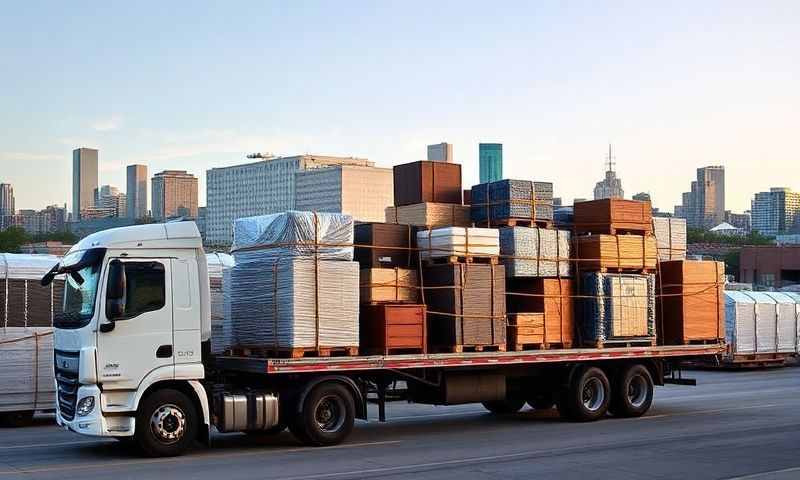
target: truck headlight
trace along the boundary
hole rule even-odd
[[[94,409],[95,405],[95,401],[94,397],[84,397],[78,402],[76,410],[77,415],[82,417],[91,414]]]

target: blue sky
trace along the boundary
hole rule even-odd
[[[657,207],[672,210],[700,165],[723,164],[726,168],[728,209],[747,209],[753,192],[779,185],[800,189],[798,144],[800,64],[800,5],[796,2],[412,2],[408,1],[348,2],[28,2],[6,4],[0,31],[0,112],[0,181],[14,184],[19,209],[70,201],[71,149],[80,146],[100,148],[101,182],[124,187],[125,164],[148,163],[151,174],[166,168],[186,169],[199,177],[203,205],[206,169],[240,163],[247,152],[266,151],[281,154],[313,153],[362,156],[385,166],[424,158],[426,143],[453,142],[456,161],[464,165],[465,187],[477,182],[477,144],[481,141],[504,142],[505,176],[554,181],[556,194],[567,198],[591,196],[592,185],[603,177],[603,158],[609,141],[615,144],[618,171],[627,195],[649,190]]]

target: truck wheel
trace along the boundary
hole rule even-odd
[[[640,364],[634,364],[627,368],[618,376],[618,380],[614,382],[610,410],[615,416],[622,417],[639,417],[648,411],[652,403],[654,391],[654,383],[652,377],[647,368]]]
[[[147,455],[154,457],[164,457],[181,455],[191,447],[196,439],[198,419],[194,406],[189,398],[181,392],[173,389],[163,389],[155,392],[144,399],[141,404],[137,413],[135,437],[138,445]]]
[[[337,383],[329,382],[316,386],[308,395],[303,403],[301,413],[290,426],[290,430],[299,440],[308,445],[315,446],[326,446],[341,443],[351,432],[354,426],[355,414],[355,403],[351,392],[343,385]]]
[[[553,393],[540,393],[527,400],[527,402],[533,409],[538,411],[552,409],[556,403],[554,397]]]
[[[522,409],[525,404],[525,400],[513,399],[505,399],[507,400],[487,401],[481,403],[490,413],[501,415],[516,413]]]
[[[559,411],[568,418],[574,421],[584,422],[597,420],[606,414],[610,399],[610,385],[607,377],[602,370],[596,367],[590,367],[575,375],[569,387],[559,403]]]
[[[0,414],[0,425],[11,428],[19,428],[29,426],[33,423],[34,411],[18,411],[16,412],[9,412]]]

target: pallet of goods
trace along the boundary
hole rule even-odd
[[[387,223],[391,223],[424,227],[445,226],[452,226],[467,227],[471,226],[469,206],[446,203],[436,203],[426,202],[417,204],[400,206],[388,206],[385,210],[385,219]]]
[[[462,205],[461,164],[430,161],[417,161],[399,165],[393,166],[394,194],[394,206],[402,206],[423,203],[441,203]]]
[[[369,268],[360,270],[360,303],[392,302],[399,303],[417,303],[419,296],[419,286],[417,270],[402,268]]]
[[[659,262],[657,314],[658,337],[661,344],[668,345],[680,345],[696,343],[717,343],[725,337],[724,314],[724,298],[723,294],[725,266],[723,262],[709,261],[695,261],[678,260]]]
[[[499,237],[501,261],[506,267],[507,277],[569,277],[571,273],[570,258],[571,254],[570,235],[569,231],[526,227],[500,227],[499,232]]]
[[[402,267],[407,268],[412,265],[411,261],[410,248],[413,242],[413,229],[410,225],[390,223],[369,222],[371,223],[361,223],[354,226],[354,241],[356,245],[354,251],[354,259],[360,263],[363,268],[387,268]]]
[[[230,331],[225,329],[224,325],[226,316],[224,288],[225,277],[234,264],[233,257],[227,254],[221,253],[210,253],[206,255],[209,280],[210,300],[211,334],[211,349],[213,354],[222,354],[230,345]]]
[[[549,182],[536,182],[525,180],[502,180],[494,182],[486,183],[473,186],[471,196],[471,219],[478,226],[508,225],[513,226],[551,226],[553,219],[553,185]]]
[[[580,309],[578,329],[584,344],[597,348],[617,346],[654,346],[656,341],[655,312],[655,274],[625,274],[594,272],[581,273],[579,288],[579,299]]]
[[[517,351],[535,349],[570,348],[574,341],[574,319],[572,293],[573,280],[564,278],[508,278],[507,282],[508,338],[508,349]]]
[[[759,356],[797,354],[800,350],[800,335],[797,329],[797,320],[800,313],[800,295],[791,293],[738,291],[725,291],[725,319],[726,341],[729,346],[728,362],[735,362],[743,357],[747,361],[757,361]],[[773,357],[780,360],[785,357]]]
[[[687,231],[686,220],[681,218],[665,217],[653,217],[654,233],[657,244],[657,249],[659,261],[683,260],[686,258],[687,242]]]
[[[575,237],[573,251],[578,263],[578,269],[583,271],[590,270],[596,270],[612,272],[625,272],[638,273],[655,270],[657,262],[656,242],[654,236],[593,234]]]
[[[425,306],[416,304],[375,304],[373,305],[362,305],[360,323],[360,350],[362,354],[392,355],[397,354],[416,354],[427,353],[427,334]]]
[[[231,270],[230,289],[224,292],[231,307],[230,319],[234,354],[241,354],[297,357],[308,356],[357,355],[359,342],[359,264],[353,261],[353,218],[339,213],[287,212],[279,214],[239,219],[235,222],[233,252],[235,265]]]
[[[423,293],[423,301],[427,306],[428,335],[430,351],[443,352],[486,351],[506,351],[505,271],[503,265],[453,263],[423,267],[421,278]]]
[[[581,202],[575,203],[573,217],[575,234],[619,234],[628,233],[642,235],[650,235],[653,229],[652,220],[652,210],[650,202],[620,199],[614,198]]]
[[[496,261],[500,252],[499,241],[499,233],[497,229],[484,228],[440,227],[432,229],[417,231],[416,236],[416,243],[421,260],[429,262],[436,261],[464,261],[468,262],[478,259],[490,259]]]

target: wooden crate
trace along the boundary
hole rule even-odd
[[[354,241],[357,246],[354,249],[354,260],[358,261],[362,268],[408,267],[412,265],[411,261],[410,248],[413,244],[413,233],[412,226],[394,223],[386,223],[371,222],[354,225]]]
[[[417,303],[419,295],[417,271],[413,269],[395,268],[373,268],[360,270],[360,303],[388,302]]]
[[[657,305],[656,309],[658,334],[661,343],[667,345],[679,345],[695,343],[717,342],[725,337],[725,306],[723,294],[724,286],[724,263],[713,261],[697,261],[677,260],[660,263],[660,271],[657,277]]]
[[[644,270],[655,270],[657,262],[657,251],[655,238],[651,235],[614,235],[599,234],[575,237],[573,241],[573,254],[577,261],[578,269],[584,271],[592,271],[596,270],[614,272],[640,272]]]
[[[468,206],[443,203],[435,203],[427,202],[416,204],[396,207],[390,206],[385,208],[385,214],[386,222],[424,227],[448,226],[471,227],[470,214],[470,207]]]
[[[379,305],[362,305],[360,320],[360,349],[363,354],[379,354],[383,355],[409,353],[425,353],[427,345],[426,313],[424,305],[398,304],[381,304]]]
[[[540,319],[542,323],[541,334],[541,343],[545,349],[550,345],[557,345],[567,348],[572,345],[574,338],[574,313],[572,295],[572,280],[563,278],[515,278],[507,280],[507,307],[509,314],[509,326],[514,321],[522,321],[526,327],[525,332],[533,336],[540,334],[531,329],[534,323]],[[509,337],[509,348],[516,349],[517,345],[532,344],[538,342],[513,340]],[[508,333],[511,334],[513,328],[509,327]],[[534,315],[528,318],[524,315]]]
[[[652,210],[650,202],[620,199],[603,199],[598,200],[574,203],[574,232],[579,235],[588,233],[599,234],[615,234],[624,233],[647,234],[652,233]]]
[[[394,194],[394,206],[400,206],[428,202],[448,203],[462,205],[461,164],[432,161],[417,161],[393,166]]]

